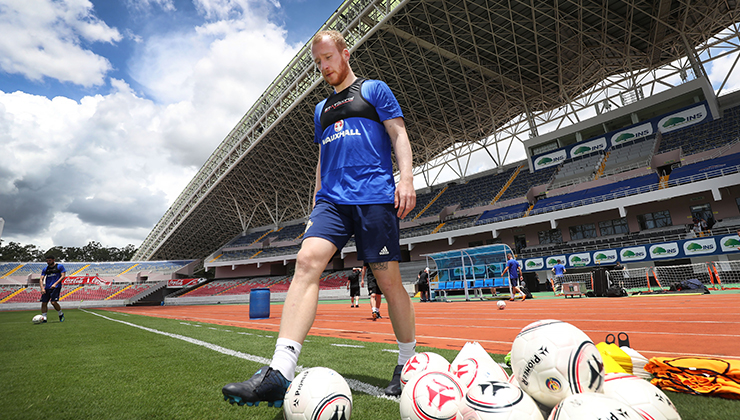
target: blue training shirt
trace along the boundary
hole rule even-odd
[[[511,259],[507,261],[508,273],[510,278],[514,279],[518,279],[519,277],[519,264],[515,259]]]
[[[557,264],[553,266],[553,267],[555,271],[555,275],[557,276],[561,276],[564,275],[564,269],[565,269],[564,265],[560,264]]]
[[[341,205],[385,204],[394,203],[395,193],[395,185],[391,153],[392,147],[389,135],[385,129],[383,121],[403,116],[400,106],[387,84],[381,81],[357,79],[352,85],[341,92],[336,92],[316,106],[314,119],[315,129],[314,142],[320,144],[321,150],[320,164],[321,188],[317,193],[316,200],[322,199]]]
[[[54,283],[58,281],[62,273],[66,273],[66,270],[62,264],[57,263],[52,267],[47,266],[42,269],[42,276],[46,275],[45,284],[45,288],[50,288]],[[61,287],[60,283],[57,287]]]

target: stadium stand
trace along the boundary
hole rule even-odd
[[[658,188],[658,183],[659,179],[656,173],[609,184],[603,186],[541,199],[536,202],[529,215],[537,214],[570,208],[628,196],[652,191]]]
[[[649,136],[624,144],[620,144],[611,148],[607,159],[604,166],[603,175],[611,175],[621,173],[630,170],[649,166],[655,148],[656,142],[655,136]]]
[[[740,135],[740,105],[724,110],[722,118],[663,134],[658,153],[663,153],[675,149],[680,148],[684,156],[695,154],[707,150],[719,147],[726,143],[735,139]]]
[[[23,265],[18,263],[12,262],[9,262],[5,263],[0,263],[0,278],[3,278],[22,266]]]
[[[592,180],[599,168],[604,158],[604,154],[601,150],[587,155],[565,160],[560,166],[557,172],[553,177],[552,189],[558,188],[580,182]]]
[[[524,170],[520,171],[514,181],[504,193],[499,200],[502,201],[525,196],[532,187],[540,185],[551,185],[551,180],[558,167],[550,167],[539,171],[531,172]]]
[[[528,208],[530,203],[525,202],[524,203],[516,204],[491,210],[488,210],[483,213],[475,223],[477,225],[485,224],[500,221],[507,220],[512,218],[521,217]]]
[[[670,175],[668,186],[674,186],[688,183],[732,174],[740,172],[740,153],[733,154],[706,160],[699,162],[690,164],[673,170]]]

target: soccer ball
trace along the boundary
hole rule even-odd
[[[482,361],[474,357],[470,357],[458,362],[453,361],[450,366],[449,370],[467,390],[475,383],[482,380],[487,380],[508,381],[509,377],[502,367],[491,360],[489,361],[484,360]]]
[[[499,310],[501,310],[505,309],[506,305],[506,302],[499,300],[496,305]]]
[[[295,378],[287,389],[283,404],[284,420],[315,420],[350,419],[352,408],[352,397],[350,388],[344,378],[334,370],[324,367],[314,367],[302,372]]]
[[[462,418],[459,410],[459,406],[464,397],[466,392],[463,386],[449,372],[437,371],[425,371],[409,381],[402,392],[400,404],[400,415],[402,420],[458,420]]]
[[[660,389],[649,382],[636,376],[624,373],[608,373],[605,378],[604,389],[605,395],[621,401],[627,404],[634,409],[646,419],[663,420],[680,420],[681,418],[672,402]]]
[[[543,420],[543,417],[535,401],[518,387],[507,382],[491,380],[477,381],[468,391],[460,406],[460,411],[464,420]]]
[[[34,324],[38,324],[42,323],[43,319],[43,315],[37,314],[39,315],[35,315],[32,319],[32,321]]]
[[[604,365],[599,351],[586,334],[573,325],[555,320],[541,320],[526,326],[518,335],[513,342],[511,363],[513,373],[520,387],[538,402],[547,407],[553,407],[569,395],[587,392],[602,392],[604,377]]]
[[[571,395],[567,397],[554,408],[547,420],[599,420],[608,419],[631,420],[644,420],[637,412],[628,405],[622,402],[602,394],[594,393],[584,393]]]
[[[424,352],[416,354],[404,364],[400,378],[402,390],[408,382],[418,375],[427,370],[442,371],[449,371],[450,363],[442,356],[436,353],[430,352]]]

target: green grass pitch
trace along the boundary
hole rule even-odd
[[[220,390],[225,383],[246,380],[261,364],[258,359],[272,357],[276,333],[206,324],[123,314],[101,310],[71,310],[65,310],[66,322],[58,323],[55,311],[49,311],[49,324],[34,325],[31,321],[35,311],[0,312],[0,385],[0,419],[13,419],[236,419],[273,420],[282,419],[282,410],[265,406],[253,407],[231,405],[223,401]],[[396,362],[395,343],[373,343],[322,337],[308,337],[299,362],[304,367],[328,366],[344,376],[381,389],[386,386]],[[737,419],[740,412],[740,402],[706,397],[698,397],[667,392],[684,419],[716,420]],[[352,416],[354,420],[399,419],[398,402],[353,390],[354,406]],[[434,351],[452,361],[457,351],[420,347],[417,351]],[[229,352],[255,356],[250,361]],[[496,361],[503,361],[503,355],[492,355]]]

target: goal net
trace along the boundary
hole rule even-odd
[[[712,275],[712,270],[711,263],[697,263],[691,264],[672,266],[657,266],[653,267],[653,271],[657,284],[663,289],[669,289],[673,286],[677,286],[688,280],[696,279],[709,288],[714,287],[714,278]]]
[[[628,292],[651,291],[649,276],[650,267],[637,268],[616,270],[610,270],[606,271],[609,287],[618,287],[624,289]]]
[[[712,263],[712,270],[719,287],[724,288],[740,288],[740,261],[716,261]]]
[[[553,283],[554,290],[557,294],[563,291],[562,284],[565,283],[575,282],[584,284],[587,290],[593,290],[593,283],[592,276],[591,272],[582,272],[584,273],[565,274],[561,277],[554,277],[551,279]]]

